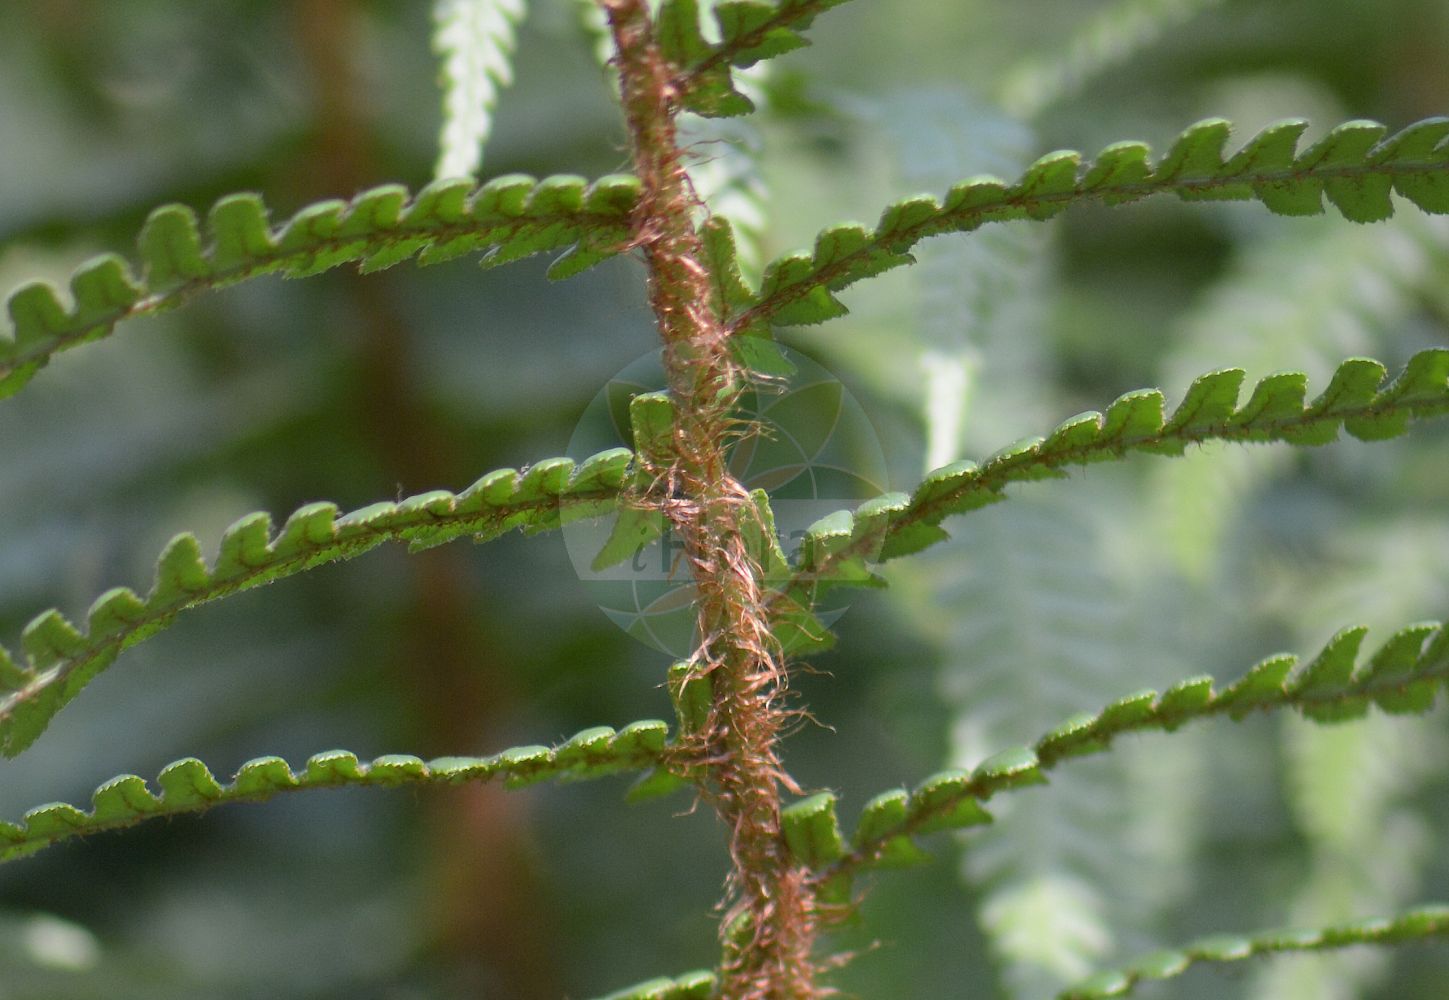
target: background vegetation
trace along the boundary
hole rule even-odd
[[[209,543],[239,514],[464,486],[484,470],[565,451],[575,421],[605,380],[655,345],[637,263],[618,259],[566,284],[548,285],[541,260],[483,274],[467,259],[432,268],[252,282],[63,357],[0,411],[0,623],[7,638],[49,605],[76,614],[111,584],[143,585],[167,537],[189,529]],[[1135,459],[1033,490],[956,526],[956,542],[889,569],[893,590],[855,598],[839,644],[798,687],[816,718],[785,746],[797,779],[838,788],[849,812],[877,790],[1036,736],[1069,714],[1201,671],[1228,679],[1277,648],[1309,653],[1349,621],[1386,630],[1449,608],[1449,429],[1428,423],[1404,440],[1314,449],[1204,448],[1182,462]],[[624,807],[618,782],[506,794],[497,788],[303,796],[68,844],[0,871],[0,998],[571,996],[712,962],[724,838],[682,798]],[[861,996],[1039,997],[1088,968],[1211,930],[1339,921],[1448,895],[1445,714],[1312,728],[1295,717],[1209,722],[1169,740],[1149,735],[1014,798],[1002,822],[873,889],[839,986]],[[1180,394],[1190,376],[1219,366],[1305,368],[1317,386],[1342,356],[1367,353],[1393,366],[1447,337],[1449,226],[1410,211],[1379,225],[1270,217],[1258,206],[1153,202],[983,230],[921,247],[922,264],[846,293],[852,317],[784,339],[833,371],[866,403],[900,489],[956,454],[978,455],[1143,384]],[[1011,4],[877,0],[822,17],[812,47],[772,66],[770,112],[736,139],[758,150],[768,252],[803,246],[820,227],[981,171],[1010,175],[1040,152],[1136,137],[1160,146],[1197,117],[1227,116],[1246,134],[1280,116],[1403,123],[1449,110],[1449,11],[1433,0],[1278,2],[1020,0]],[[668,712],[659,656],[606,621],[554,536],[406,555],[389,549],[197,612],[126,657],[23,758],[0,763],[0,817],[55,797],[81,802],[100,781],[196,754],[221,774],[262,753],[477,753]],[[257,189],[278,212],[392,179],[417,187],[431,175],[439,116],[426,4],[19,0],[0,13],[0,287],[67,273],[95,251],[128,247],[150,206]],[[625,167],[622,126],[573,5],[537,0],[520,36],[514,88],[500,105],[484,171],[601,174]],[[1443,948],[1292,959],[1174,981],[1165,997],[1270,1000],[1438,997],[1449,973]]]

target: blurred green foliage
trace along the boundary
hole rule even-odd
[[[107,586],[143,586],[167,537],[190,529],[211,546],[234,517],[326,498],[346,507],[471,482],[481,471],[562,453],[585,406],[614,375],[656,347],[636,262],[621,259],[554,286],[538,260],[483,274],[467,258],[434,268],[250,282],[63,356],[0,412],[0,615],[8,638],[44,606],[78,614]],[[1207,448],[1178,463],[1142,458],[1037,487],[968,520],[939,554],[891,567],[892,592],[858,598],[838,626],[842,642],[795,685],[814,718],[785,744],[786,763],[805,786],[835,788],[849,812],[876,791],[1035,737],[1067,715],[1202,671],[1229,678],[1278,647],[1307,652],[1353,621],[1385,630],[1447,609],[1449,430],[1429,424],[1403,440],[1301,451]],[[619,782],[558,789],[321,792],[72,843],[0,870],[0,999],[573,997],[713,961],[724,841],[712,818],[678,798],[625,807]],[[1346,920],[1449,894],[1444,714],[1315,728],[1296,719],[1222,720],[1171,738],[1146,736],[1024,795],[996,829],[943,844],[933,865],[880,879],[837,945],[855,955],[835,979],[846,995],[1037,998],[1083,970],[1210,931]],[[1163,200],[932,241],[920,264],[844,293],[851,317],[784,337],[847,384],[877,426],[896,489],[913,486],[931,456],[979,455],[1144,384],[1181,394],[1190,376],[1219,366],[1304,368],[1318,382],[1344,356],[1368,353],[1393,366],[1446,337],[1449,227],[1408,211],[1376,227]],[[1449,9],[1434,0],[1236,2],[877,0],[834,10],[812,29],[813,46],[773,65],[757,146],[768,254],[807,245],[817,229],[984,171],[1006,175],[1048,149],[1168,139],[1197,117],[1223,115],[1244,130],[1298,114],[1322,127],[1356,116],[1398,125],[1449,110]],[[262,754],[478,754],[668,712],[662,656],[613,627],[580,582],[558,537],[509,537],[475,550],[460,543],[413,558],[391,548],[193,613],[98,681],[26,756],[0,764],[0,817],[192,754],[222,773]],[[279,211],[393,180],[417,187],[431,176],[439,114],[426,4],[17,0],[0,12],[0,287],[65,275],[93,252],[127,247],[151,206],[256,189]],[[515,84],[498,106],[486,172],[605,174],[626,167],[621,123],[572,2],[536,0],[519,36]],[[1281,960],[1241,973],[1198,972],[1146,997],[1409,1000],[1442,996],[1449,955],[1427,949]],[[932,406],[929,383],[943,378],[969,401],[954,417]]]

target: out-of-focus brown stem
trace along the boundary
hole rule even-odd
[[[430,913],[436,950],[464,975],[463,990],[526,1000],[555,1000],[564,992],[548,947],[555,916],[548,912],[530,861],[527,799],[492,785],[473,784],[436,798],[432,804]],[[427,666],[400,689],[413,693],[424,755],[482,751],[513,700],[488,650],[497,647],[474,612],[477,606],[463,551],[444,546],[408,559],[412,595],[397,661]],[[382,278],[350,278],[358,380],[357,417],[375,447],[379,496],[391,493],[397,483],[408,493],[469,479],[478,470],[466,468],[451,439],[425,411],[410,373],[409,329],[389,298]],[[358,15],[352,0],[302,0],[293,7],[297,37],[311,71],[315,92],[316,137],[297,173],[306,179],[309,197],[345,197],[379,180],[357,100],[360,93],[353,57]]]

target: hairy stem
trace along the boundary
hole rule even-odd
[[[699,206],[685,175],[675,130],[677,71],[660,55],[645,0],[602,0],[615,44],[623,104],[642,195],[634,220],[635,237],[648,265],[650,301],[664,342],[664,367],[678,414],[668,455],[640,457],[654,475],[655,486],[641,502],[661,508],[684,543],[697,592],[698,640],[693,669],[710,677],[715,700],[709,723],[694,738],[708,777],[706,792],[729,829],[733,866],[723,930],[726,947],[719,983],[720,995],[731,1000],[792,1000],[817,996],[812,950],[815,933],[815,903],[807,870],[791,861],[780,829],[780,787],[794,787],[781,765],[776,748],[785,715],[779,704],[786,678],[764,606],[759,569],[746,548],[741,525],[754,511],[745,487],[728,472],[727,445],[738,432],[730,411],[746,375],[735,362],[713,294],[714,284],[693,219]]]

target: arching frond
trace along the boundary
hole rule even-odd
[[[1130,994],[1140,984],[1177,977],[1196,965],[1234,962],[1272,954],[1334,950],[1365,944],[1382,945],[1411,943],[1449,935],[1449,905],[1428,905],[1392,918],[1375,918],[1318,929],[1290,929],[1266,932],[1249,936],[1219,935],[1199,940],[1180,948],[1161,950],[1142,957],[1122,969],[1101,973],[1059,994],[1058,1000],[1105,1000]]]
[[[1293,707],[1311,720],[1329,722],[1362,716],[1373,703],[1389,713],[1423,713],[1432,707],[1438,690],[1449,677],[1449,629],[1437,623],[1419,623],[1402,629],[1362,663],[1358,653],[1367,629],[1357,627],[1342,629],[1313,660],[1301,665],[1297,657],[1286,653],[1264,659],[1224,690],[1216,691],[1211,676],[1188,678],[1166,691],[1144,690],[1124,697],[1098,713],[1074,716],[1030,746],[1003,751],[970,771],[955,768],[930,777],[914,790],[896,789],[876,797],[862,810],[849,853],[842,852],[820,871],[823,879],[836,878],[864,867],[887,866],[921,857],[911,838],[922,833],[989,823],[992,818],[980,804],[996,793],[1045,781],[1044,772],[1067,760],[1108,750],[1116,737],[1130,732],[1172,731],[1191,720],[1225,715],[1237,720],[1255,712]]]
[[[646,719],[617,731],[607,726],[586,729],[558,746],[518,746],[487,757],[446,757],[428,761],[409,755],[386,755],[366,764],[347,751],[330,751],[314,755],[296,772],[280,757],[262,757],[244,764],[229,784],[220,784],[203,762],[190,757],[168,765],[156,779],[159,795],[138,775],[120,775],[96,789],[89,812],[61,802],[30,809],[18,823],[0,823],[0,863],[24,857],[65,839],[129,827],[147,819],[200,811],[227,803],[262,801],[279,792],[358,785],[390,787],[407,784],[453,784],[499,780],[509,789],[549,780],[583,780],[656,766],[663,760],[668,732],[664,722]]]
[[[265,512],[244,516],[225,531],[214,563],[209,567],[193,534],[174,537],[159,560],[155,583],[144,598],[125,587],[111,589],[92,604],[84,632],[54,609],[33,619],[22,635],[23,665],[0,647],[0,748],[8,757],[20,753],[41,734],[54,715],[125,649],[167,627],[181,611],[330,562],[358,556],[387,541],[406,541],[414,551],[463,537],[486,541],[514,528],[535,533],[612,510],[633,455],[627,449],[613,449],[577,464],[566,458],[543,460],[521,473],[509,468],[489,473],[459,495],[437,490],[401,501],[377,503],[341,516],[331,503],[313,503],[296,510],[277,531]]]
[[[812,525],[803,541],[798,569],[787,592],[798,603],[805,603],[809,587],[873,580],[864,565],[867,560],[883,561],[918,551],[948,537],[939,524],[948,516],[964,513],[1001,500],[1008,484],[1065,476],[1064,468],[1120,458],[1131,452],[1179,456],[1189,444],[1213,440],[1321,445],[1336,439],[1341,427],[1360,440],[1380,440],[1403,434],[1412,421],[1449,413],[1449,349],[1435,348],[1414,355],[1399,376],[1385,385],[1386,369],[1376,361],[1359,358],[1344,360],[1318,398],[1306,403],[1306,375],[1298,372],[1277,373],[1259,381],[1244,404],[1237,405],[1244,372],[1229,368],[1197,378],[1169,418],[1160,389],[1125,393],[1102,413],[1090,411],[1068,419],[1046,436],[1029,438],[1003,448],[980,464],[959,461],[930,473],[913,494],[891,493],[866,502],[853,513],[842,510]]]
[[[433,47],[441,60],[439,78],[443,93],[443,124],[439,139],[440,151],[435,173],[438,178],[475,177],[482,162],[482,150],[492,128],[492,115],[500,89],[512,83],[512,60],[517,28],[527,10],[526,0],[433,0]]]
[[[1187,200],[1258,200],[1277,215],[1311,215],[1323,213],[1323,196],[1347,218],[1357,222],[1379,221],[1392,215],[1394,190],[1428,213],[1449,213],[1449,118],[1432,118],[1413,124],[1389,138],[1383,125],[1367,121],[1346,122],[1300,153],[1296,143],[1309,124],[1301,118],[1270,125],[1230,157],[1223,152],[1232,126],[1221,118],[1202,121],[1184,131],[1165,155],[1153,163],[1148,145],[1129,141],[1108,146],[1090,163],[1075,151],[1053,152],[1037,160],[1014,184],[992,177],[968,179],[950,190],[941,201],[923,194],[887,207],[873,231],[855,223],[834,226],[819,233],[813,250],[779,257],[767,267],[755,302],[732,317],[731,326],[736,332],[764,322],[789,325],[821,323],[848,311],[833,293],[866,277],[912,262],[908,249],[925,237],[969,231],[991,221],[1050,218],[1076,203],[1092,200],[1114,205],[1168,192]]]
[[[580,177],[563,175],[540,180],[524,175],[507,175],[476,188],[464,178],[435,182],[412,196],[400,185],[388,185],[365,191],[348,202],[333,199],[306,206],[280,227],[272,227],[264,203],[254,193],[224,196],[209,211],[205,236],[192,209],[175,204],[153,210],[138,238],[142,275],[138,280],[125,260],[113,254],[100,255],[78,268],[70,281],[73,304],[65,305],[55,289],[44,282],[21,286],[6,302],[13,325],[13,340],[0,339],[0,399],[16,392],[57,352],[110,334],[120,320],[170,309],[194,294],[270,273],[301,278],[353,261],[366,273],[418,256],[421,264],[436,263],[469,253],[484,252],[483,265],[494,266],[546,251],[570,248],[551,266],[550,277],[568,277],[626,249],[630,213],[637,201],[640,184],[634,176],[614,175],[589,183]]]

